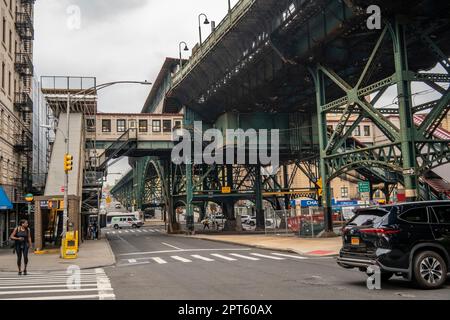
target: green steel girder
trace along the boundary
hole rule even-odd
[[[372,171],[379,176],[384,176],[383,171],[394,173],[406,188],[408,198],[417,197],[417,177],[434,167],[450,160],[448,142],[432,138],[433,134],[449,110],[450,92],[437,84],[450,82],[450,74],[423,73],[413,72],[408,69],[408,60],[406,46],[406,25],[396,19],[392,25],[388,23],[381,33],[355,86],[349,85],[340,75],[319,63],[315,70],[310,70],[314,77],[316,89],[320,139],[321,175],[324,179],[324,207],[330,206],[330,199],[327,193],[330,180],[350,170],[373,168]],[[347,151],[342,149],[352,131],[365,118],[369,118],[391,142],[386,144]],[[365,80],[370,81],[366,74],[389,34],[393,44],[392,55],[395,67],[395,73],[389,77],[368,85],[361,89],[360,86]],[[416,106],[412,105],[411,83],[419,81],[425,83],[442,95],[439,99]],[[398,93],[398,108],[375,108],[375,104],[391,85],[396,85]],[[325,75],[333,85],[345,92],[345,96],[326,103],[325,87],[331,83],[324,80]],[[340,113],[341,117],[335,131],[330,135],[324,128],[326,124],[326,115],[331,112]],[[448,58],[444,56],[435,43],[427,36],[422,36],[439,60],[448,70]],[[431,109],[418,129],[414,124],[413,113]],[[383,116],[383,114],[398,114],[400,118],[400,128],[398,128]],[[349,119],[353,114],[358,117],[348,131],[343,131]],[[367,95],[376,93],[375,97],[370,103],[365,99]]]

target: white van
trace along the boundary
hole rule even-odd
[[[112,218],[111,222],[111,226],[115,229],[130,228],[139,228],[143,225],[143,221],[139,220],[132,216],[117,216]]]

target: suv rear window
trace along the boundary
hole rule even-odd
[[[449,224],[450,224],[450,206],[436,206],[438,207],[433,207],[433,210],[436,216],[438,223]]]
[[[388,223],[388,217],[391,210],[392,212],[392,206],[391,208],[379,209],[370,209],[357,211],[356,215],[349,221],[348,225],[359,226],[372,226],[377,227]]]

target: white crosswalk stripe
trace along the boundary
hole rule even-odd
[[[218,254],[211,254],[212,256],[223,259],[229,261],[236,261],[236,259],[232,258],[229,257],[224,255]]]
[[[211,258],[204,257],[200,255],[190,255],[194,258],[205,261],[210,262],[216,261],[213,259],[209,259]]]
[[[280,256],[281,257],[285,257],[297,259],[300,259],[303,260],[308,258],[306,257],[295,255],[284,254],[278,253],[272,253],[272,255]]]
[[[106,299],[115,299],[114,291],[111,286],[110,281],[103,269],[99,268],[98,269],[86,271],[79,271],[75,270],[71,273],[60,272],[40,273],[30,273],[26,276],[20,276],[10,273],[0,273],[0,300],[70,300],[93,299],[101,300]]]
[[[174,259],[185,263],[192,262],[191,260],[178,256],[172,256],[170,257]]]
[[[250,254],[258,257],[259,257],[275,260],[285,260],[285,258],[277,257],[266,255],[261,254],[257,253],[252,253]]]
[[[258,258],[252,257],[239,254],[236,254],[232,253],[229,255],[233,255],[232,256],[240,258],[249,260],[256,261],[261,260]]]
[[[137,230],[138,233],[142,233],[142,231],[141,230]]]
[[[122,234],[122,231],[118,231],[119,234]]]
[[[146,229],[141,230],[144,232],[148,232],[148,230]]]
[[[153,257],[152,259],[159,264],[166,264],[167,262],[161,258],[157,257]]]

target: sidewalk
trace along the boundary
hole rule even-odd
[[[254,235],[204,235],[182,236],[187,237],[213,241],[232,244],[241,245],[265,249],[283,251],[296,253],[300,255],[309,256],[322,257],[337,256],[342,246],[342,241],[341,237],[329,238],[315,238],[313,239],[301,238],[294,236],[276,236]]]
[[[29,256],[29,264],[28,269],[30,272],[43,271],[62,271],[66,270],[68,266],[75,265],[79,266],[82,269],[90,269],[110,266],[115,264],[115,258],[107,239],[101,239],[97,241],[86,241],[81,245],[79,254],[77,259],[71,260],[64,260],[60,258],[58,253],[40,254],[35,254],[30,251]],[[8,250],[0,250],[0,272],[17,272],[16,257],[12,249]]]

